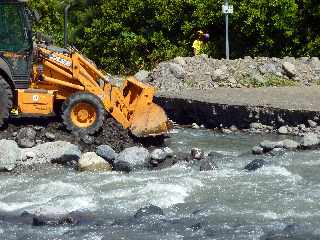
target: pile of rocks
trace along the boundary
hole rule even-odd
[[[267,86],[276,81],[286,81],[301,86],[318,84],[320,79],[320,62],[318,57],[304,57],[300,58],[286,57],[282,59],[277,58],[257,57],[254,58],[248,57],[241,59],[229,60],[221,59],[221,60],[210,58],[204,55],[193,57],[178,57],[172,60],[160,63],[157,67],[150,72],[143,70],[134,75],[142,81],[147,82],[155,86],[162,91],[178,92],[182,89],[190,88],[203,89],[207,89],[219,87],[230,87],[235,88],[248,87],[253,85],[258,86]]]

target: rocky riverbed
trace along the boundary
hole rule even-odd
[[[35,171],[21,172],[17,175],[8,173],[0,173],[0,238],[5,240],[22,239],[138,239],[256,239],[319,239],[320,235],[318,228],[320,221],[318,210],[319,206],[318,199],[320,193],[318,172],[319,162],[319,151],[300,147],[305,143],[318,137],[308,134],[304,137],[261,132],[257,133],[239,131],[232,133],[202,129],[182,128],[177,126],[165,141],[167,147],[158,147],[144,148],[140,145],[113,151],[110,146],[102,145],[95,146],[94,150],[81,151],[78,145],[52,140],[46,143],[40,143],[30,148],[22,148],[11,142],[12,146],[23,155],[27,150],[32,158],[52,156],[63,151],[65,163],[54,161]],[[185,160],[163,168],[150,168],[150,164],[158,164],[179,153],[184,153]],[[108,166],[120,161],[133,164],[130,173],[113,171]],[[79,159],[75,162],[95,162],[99,168],[92,171],[92,166],[84,164],[83,169],[80,165],[66,164],[71,159]],[[252,154],[253,146],[260,146],[265,150],[259,156]],[[58,144],[60,149],[55,152],[47,146]],[[95,160],[97,156],[104,159],[105,166]],[[298,148],[284,148],[295,142]],[[7,149],[2,141],[2,153]],[[317,141],[313,147],[319,146]],[[141,159],[149,159],[142,163]]]

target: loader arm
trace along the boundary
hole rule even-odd
[[[37,55],[38,63],[34,66],[33,77],[31,84],[32,88],[46,89],[56,92],[56,99],[65,100],[72,94],[79,91],[88,92],[93,94],[101,99],[106,111],[125,128],[129,128],[134,136],[143,137],[155,135],[161,135],[167,132],[169,127],[168,119],[163,109],[152,102],[155,92],[155,88],[143,83],[132,77],[126,79],[123,86],[120,88],[112,84],[96,66],[93,62],[77,52],[58,51],[54,48],[43,46],[37,48]]]

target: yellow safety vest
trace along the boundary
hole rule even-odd
[[[193,47],[195,55],[199,55],[203,52],[201,52],[202,50],[202,48],[204,44],[204,42],[200,40],[195,40],[193,43],[192,47]]]

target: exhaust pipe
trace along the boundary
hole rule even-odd
[[[66,50],[68,43],[68,13],[71,6],[69,3],[64,9],[64,47]]]

